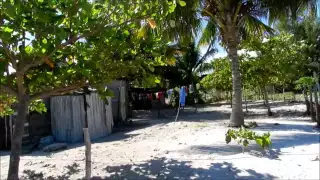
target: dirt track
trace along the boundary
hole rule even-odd
[[[92,175],[97,179],[145,179],[149,178],[170,179],[300,179],[319,179],[319,160],[315,160],[319,153],[319,133],[312,128],[314,123],[309,122],[308,118],[300,116],[304,110],[304,104],[288,104],[279,103],[273,105],[274,117],[270,118],[264,116],[265,110],[260,104],[250,104],[250,113],[246,116],[246,121],[256,121],[259,126],[253,130],[261,133],[269,131],[272,135],[273,144],[271,149],[265,152],[253,143],[242,154],[242,148],[235,143],[227,145],[224,140],[230,111],[229,105],[202,107],[195,113],[192,109],[182,112],[178,122],[173,122],[173,114],[168,113],[166,119],[158,119],[150,117],[150,113],[141,113],[134,121],[134,126],[121,132],[117,132],[107,138],[99,140],[92,145],[92,156],[93,166]],[[33,177],[52,177],[64,179],[76,179],[84,177],[84,148],[82,144],[76,144],[63,151],[50,154],[41,152],[37,152],[21,157],[20,174],[29,180],[34,172]],[[7,152],[2,152],[1,161],[1,179],[5,178],[7,172],[9,157]]]

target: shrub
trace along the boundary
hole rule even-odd
[[[237,140],[238,144],[242,144],[243,146],[243,148],[248,146],[249,145],[249,141],[254,141],[258,144],[264,149],[270,147],[271,143],[270,134],[269,132],[262,135],[260,135],[252,131],[242,127],[239,130],[229,129],[226,134],[226,138],[225,139],[227,144],[228,144],[232,141],[230,140]]]

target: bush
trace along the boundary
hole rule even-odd
[[[226,134],[226,138],[225,139],[227,144],[228,144],[232,141],[230,140],[237,140],[238,144],[242,144],[244,146],[242,147],[247,147],[249,145],[249,141],[254,141],[258,144],[264,149],[270,147],[271,143],[270,134],[269,132],[262,135],[260,135],[252,131],[242,127],[239,130],[229,129]]]

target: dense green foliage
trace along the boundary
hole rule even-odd
[[[231,67],[231,63],[229,59],[230,58],[218,58],[220,59],[216,59],[211,63],[210,64],[212,68],[213,72],[204,77],[201,82],[202,86],[207,90],[214,89],[222,91],[227,91],[227,92],[232,90],[232,84]]]
[[[143,1],[139,2],[131,1],[124,1],[120,3],[113,1],[101,1],[93,3],[83,0],[81,1],[37,1],[27,3],[18,1],[14,2],[8,1],[1,2],[0,59],[0,91],[8,94],[1,96],[2,101],[11,102],[2,98],[15,98],[21,90],[33,100],[72,91],[85,85],[100,86],[114,79],[134,74],[145,75],[145,69],[153,69],[153,67],[166,64],[163,50],[167,43],[162,37],[160,33],[144,32],[144,26],[149,25],[156,30],[157,22],[161,22],[168,14],[173,12],[178,4],[166,1],[156,2]],[[179,1],[180,5],[185,5],[184,1]],[[18,79],[23,85],[19,88]]]

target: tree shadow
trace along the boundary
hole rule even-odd
[[[271,132],[272,136],[274,131],[275,132],[274,136],[271,137],[272,143],[272,148],[278,150],[282,149],[280,148],[285,148],[298,146],[315,144],[319,144],[320,140],[320,137],[319,130],[313,128],[314,123],[306,124],[301,124],[283,123],[279,122],[281,123],[267,123],[259,124],[259,126],[253,129],[262,132]]]
[[[240,145],[230,144],[220,144],[208,146],[209,145],[202,145],[192,146],[185,149],[182,151],[185,153],[194,155],[195,154],[202,154],[223,156],[227,156],[239,154],[244,153],[248,153],[253,156],[255,156],[261,158],[267,158],[271,160],[278,160],[280,154],[281,156],[281,152],[280,149],[264,149],[254,143],[253,143],[248,145],[248,146],[244,148]],[[220,160],[216,158],[215,158],[215,160]],[[222,158],[225,159],[227,158]]]
[[[292,147],[300,146],[305,145],[319,144],[320,140],[320,138],[319,134],[312,134],[300,133],[298,134],[288,135],[282,136],[278,136],[272,139],[272,148],[278,149]]]
[[[227,112],[215,111],[214,110],[206,111],[197,111],[200,109],[208,107],[212,107],[212,105],[200,105],[197,107],[191,107],[189,106],[184,109],[179,111],[178,121],[186,121],[195,122],[208,121],[225,120],[229,119],[231,113]],[[142,120],[149,123],[149,125],[152,125],[160,123],[169,123],[174,121],[176,117],[177,113],[176,109],[166,109],[160,110],[161,117],[159,118],[156,112],[154,111],[136,111],[135,114],[135,118],[131,119],[136,123],[137,123]]]
[[[269,103],[271,107],[287,106],[289,106],[301,104],[300,102],[292,102],[276,101],[270,101]],[[248,103],[247,107],[249,108],[247,109],[265,109],[266,107],[264,103],[262,102],[250,102],[252,103]]]
[[[275,177],[269,174],[261,174],[251,169],[245,170],[241,170],[236,167],[234,167],[232,163],[225,162],[221,163],[213,163],[207,168],[200,168],[192,167],[191,161],[181,161],[170,159],[161,158],[159,159],[154,159],[142,164],[131,164],[116,166],[108,166],[104,169],[108,174],[105,179],[274,179]],[[239,175],[244,172],[248,175]]]
[[[263,179],[276,179],[276,177],[272,175],[268,174],[263,174],[251,169],[240,169],[236,167],[231,163],[226,162],[218,163],[211,163],[208,167],[204,168],[197,167],[193,167],[191,161],[183,161],[171,159],[161,158],[157,158],[148,161],[144,163],[134,164],[128,164],[116,166],[108,166],[103,169],[106,175],[100,176],[95,176],[90,179],[94,180],[125,179],[129,180],[144,179],[212,179],[226,180],[239,179],[258,180]],[[42,173],[38,173],[34,171],[26,170],[23,176],[25,179],[38,180],[50,179],[51,180],[70,180],[70,174],[59,175],[54,177],[45,177]]]
[[[288,123],[285,121],[275,121],[275,123],[264,123],[258,124],[258,126],[253,129],[256,130],[268,132],[274,131],[272,132],[280,132],[280,131],[284,132],[289,131],[293,132],[297,135],[298,135],[302,132],[303,133],[316,135],[317,132],[319,132],[318,130],[313,128],[313,125],[315,125],[315,123],[311,123],[305,124],[307,123],[299,124],[300,120],[302,122],[308,122],[308,121],[301,119],[297,119],[297,124],[289,123]]]

